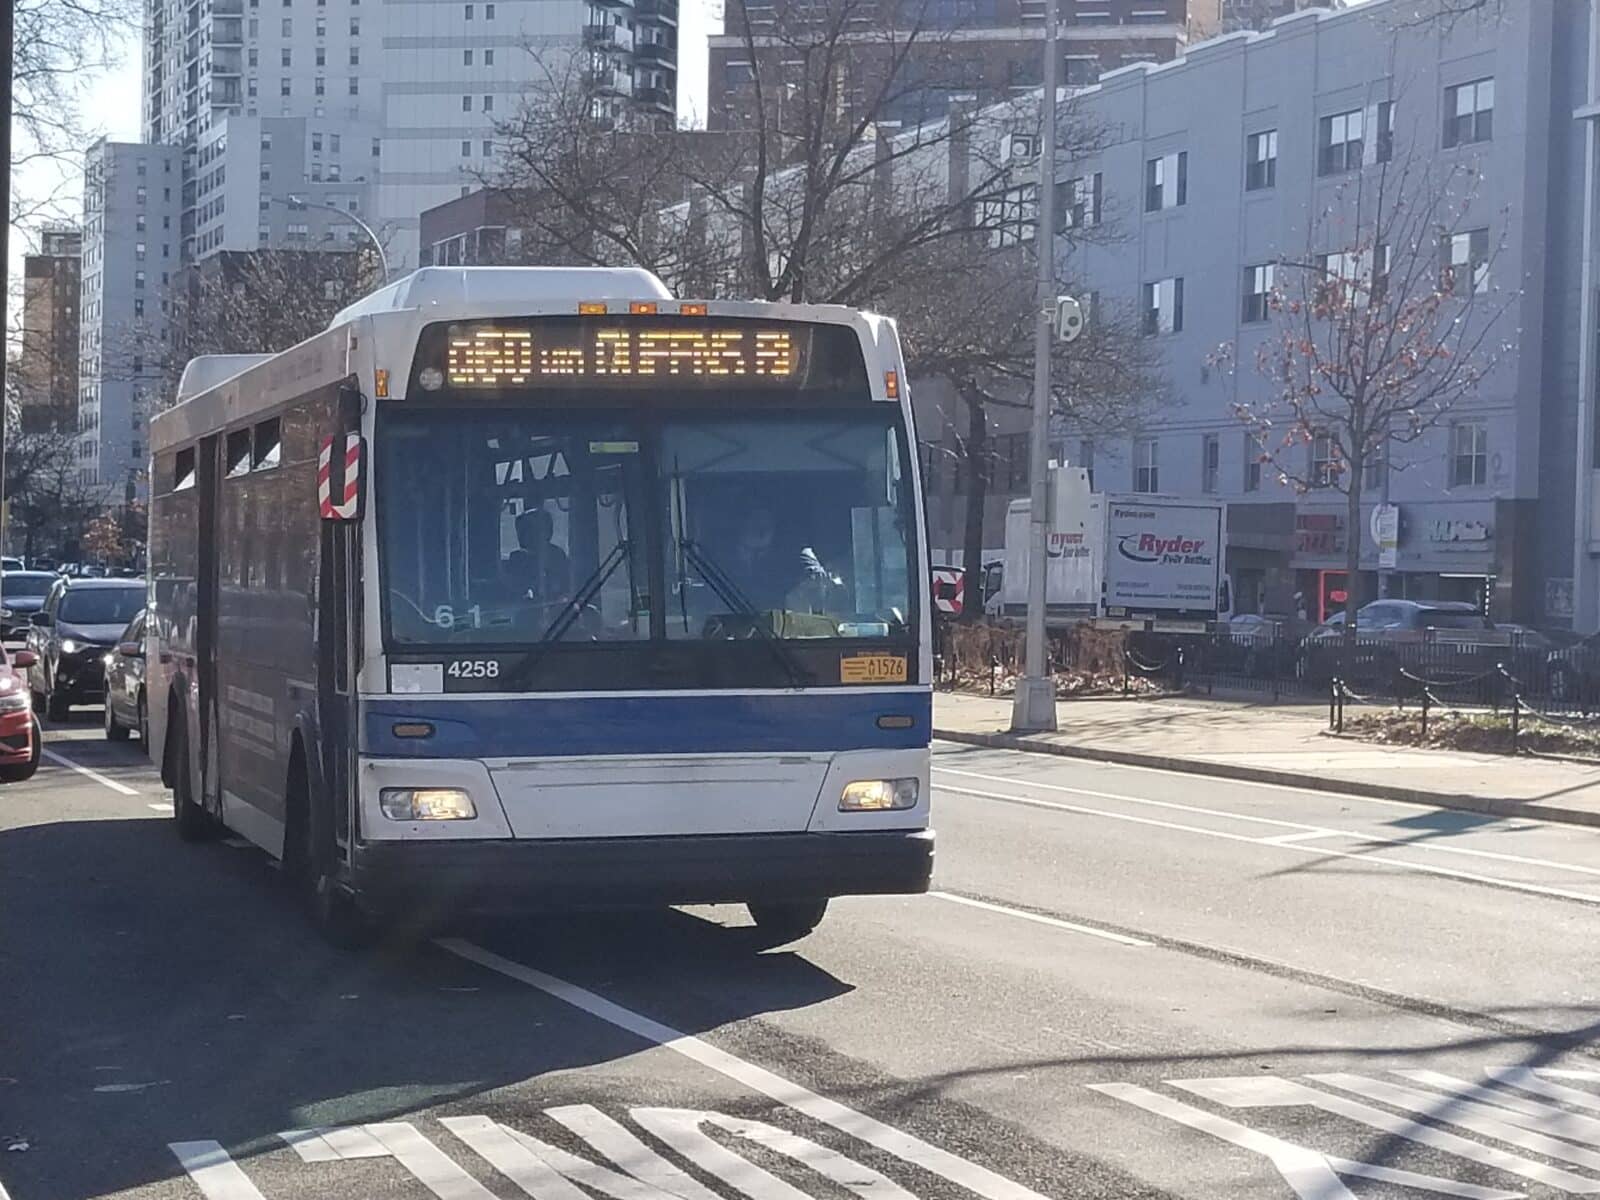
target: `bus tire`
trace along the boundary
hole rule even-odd
[[[292,760],[288,810],[295,844],[286,847],[287,865],[312,924],[326,941],[339,949],[360,949],[372,944],[377,932],[376,922],[358,907],[354,897],[337,877],[338,848],[330,806],[317,802],[311,793],[308,772],[298,747]]]
[[[764,944],[775,946],[798,940],[812,932],[824,917],[829,903],[826,899],[776,903],[749,902],[746,906]]]
[[[216,820],[200,806],[193,796],[192,779],[189,767],[186,728],[181,720],[172,727],[168,745],[171,757],[170,770],[174,826],[180,839],[186,842],[204,842],[216,836],[218,829]]]

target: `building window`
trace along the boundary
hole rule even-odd
[[[484,13],[485,19],[490,20],[495,19],[496,11],[496,5],[493,3],[487,3],[484,7]]]
[[[311,148],[314,153],[320,153],[323,148],[323,134],[319,131],[311,133]]]
[[[135,298],[133,308],[135,317],[142,318],[145,312],[145,303],[143,298]]]
[[[1376,162],[1385,163],[1392,160],[1394,151],[1394,134],[1395,104],[1391,100],[1378,103],[1376,116],[1377,122]]]
[[[1218,434],[1204,434],[1202,439],[1201,487],[1203,492],[1210,494],[1218,492],[1220,468],[1220,439]]]
[[[327,22],[326,17],[322,15],[318,15],[315,19],[314,33],[318,38],[325,37],[327,33]]]
[[[1247,431],[1244,436],[1244,460],[1243,489],[1246,493],[1259,491],[1261,486],[1263,461],[1266,457],[1264,442],[1259,434]]]
[[[1181,206],[1186,203],[1187,181],[1187,152],[1183,151],[1147,161],[1145,176],[1145,212],[1154,212]]]
[[[287,77],[280,78],[280,95],[284,97],[288,97],[292,95],[291,80]]]
[[[1101,224],[1103,214],[1103,194],[1102,173],[1096,172],[1090,175],[1072,179],[1057,185],[1057,214],[1058,232]]]
[[[1451,426],[1451,454],[1450,487],[1483,486],[1487,481],[1487,428],[1482,421],[1462,421]]]
[[[341,150],[341,135],[338,133],[330,133],[328,138],[330,152],[338,154]]]
[[[1277,146],[1278,135],[1276,129],[1250,134],[1247,139],[1246,172],[1246,191],[1262,190],[1275,187],[1276,181]]]
[[[259,52],[257,48],[252,47],[248,52],[248,66],[255,69],[259,64]]]
[[[462,157],[470,157],[471,151],[471,144],[470,140],[462,140],[460,144],[460,153]]]
[[[493,95],[484,95],[481,99],[481,110],[484,112],[490,112],[494,110]]]
[[[137,261],[142,261],[145,259],[147,250],[146,243],[138,241],[135,245],[135,257]]]
[[[481,147],[481,152],[484,157],[488,157],[492,156],[493,150],[493,143],[489,140],[483,140]]]
[[[326,64],[326,52],[325,48],[320,46],[315,49],[315,65],[323,68]]]
[[[378,158],[381,156],[381,139],[374,137],[371,141],[371,157]]]
[[[1442,286],[1447,291],[1465,293],[1470,285],[1471,293],[1482,294],[1489,290],[1489,232],[1486,228],[1445,235],[1443,242],[1443,257]]]
[[[319,76],[314,79],[314,95],[323,97],[326,93],[326,81],[324,77]]]
[[[1177,277],[1146,283],[1143,288],[1143,332],[1147,335],[1154,335],[1180,332],[1183,327],[1183,278]]]
[[[1336,478],[1336,452],[1334,440],[1327,430],[1315,430],[1312,435],[1310,447],[1309,479],[1311,486],[1320,488],[1331,486]]]
[[[990,247],[999,248],[1017,245],[1034,237],[1037,205],[1037,184],[1030,184],[1008,189],[997,198],[980,201],[978,219],[983,228],[987,229]]]
[[[1141,438],[1134,441],[1134,491],[1141,493],[1155,493],[1159,491],[1158,442],[1153,438]]]
[[[1322,118],[1319,124],[1318,157],[1318,175],[1323,176],[1334,175],[1358,169],[1362,165],[1364,128],[1364,114],[1360,108]]]
[[[143,231],[146,229],[147,219],[146,214],[140,213],[136,215],[135,221],[136,231]]]
[[[351,46],[349,49],[349,65],[354,66],[360,65],[360,50],[358,46]]]
[[[470,3],[464,5],[464,20],[472,20],[474,16],[474,5]]]
[[[470,95],[461,97],[461,111],[470,113],[472,110],[472,99]]]
[[[494,66],[494,49],[485,49],[483,53],[483,66]]]
[[[473,65],[473,50],[469,48],[462,51],[463,66],[469,66]]]
[[[1491,140],[1493,129],[1494,81],[1491,77],[1447,88],[1445,94],[1445,121],[1443,141],[1445,148]]]
[[[1273,264],[1264,264],[1244,268],[1244,297],[1242,319],[1244,323],[1258,323],[1266,320],[1269,314],[1271,293],[1274,285],[1275,268]]]
[[[359,77],[351,76],[348,80],[348,95],[359,95]]]
[[[143,205],[147,199],[147,189],[143,186],[136,187],[136,202]]]
[[[356,17],[351,17],[349,23],[349,32],[352,37],[360,35],[360,19]]]

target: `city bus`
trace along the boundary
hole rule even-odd
[[[198,358],[187,366],[175,405],[152,420],[146,692],[151,746],[185,840],[229,830],[280,859],[325,935],[349,943],[397,918],[699,903],[745,905],[764,940],[803,937],[838,895],[924,892],[930,879],[929,760],[932,667],[924,515],[904,366],[893,321],[839,306],[676,300],[656,277],[636,269],[424,268],[346,308],[325,331],[278,355]]]

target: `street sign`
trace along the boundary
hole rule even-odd
[[[959,618],[964,612],[966,572],[960,568],[939,567],[931,569],[932,593],[935,610],[939,615],[952,619]]]
[[[1400,519],[1399,506],[1392,504],[1380,504],[1373,509],[1370,519],[1370,530],[1378,552],[1378,565],[1380,569],[1392,569],[1397,566]]]

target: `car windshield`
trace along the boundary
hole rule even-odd
[[[141,586],[122,587],[93,587],[69,590],[62,599],[58,615],[60,620],[69,624],[90,625],[126,625],[143,605],[145,600],[145,589]]]
[[[400,410],[379,424],[378,488],[389,638],[401,645],[752,638],[857,638],[904,633],[911,619],[908,540],[912,510],[897,415],[891,411],[825,416],[768,413],[755,420],[683,415],[644,422],[627,416],[573,417],[541,412]],[[420,502],[416,480],[430,480],[426,503]]]
[[[37,598],[45,596],[57,577],[47,573],[17,573],[0,576],[0,601],[10,598]]]

